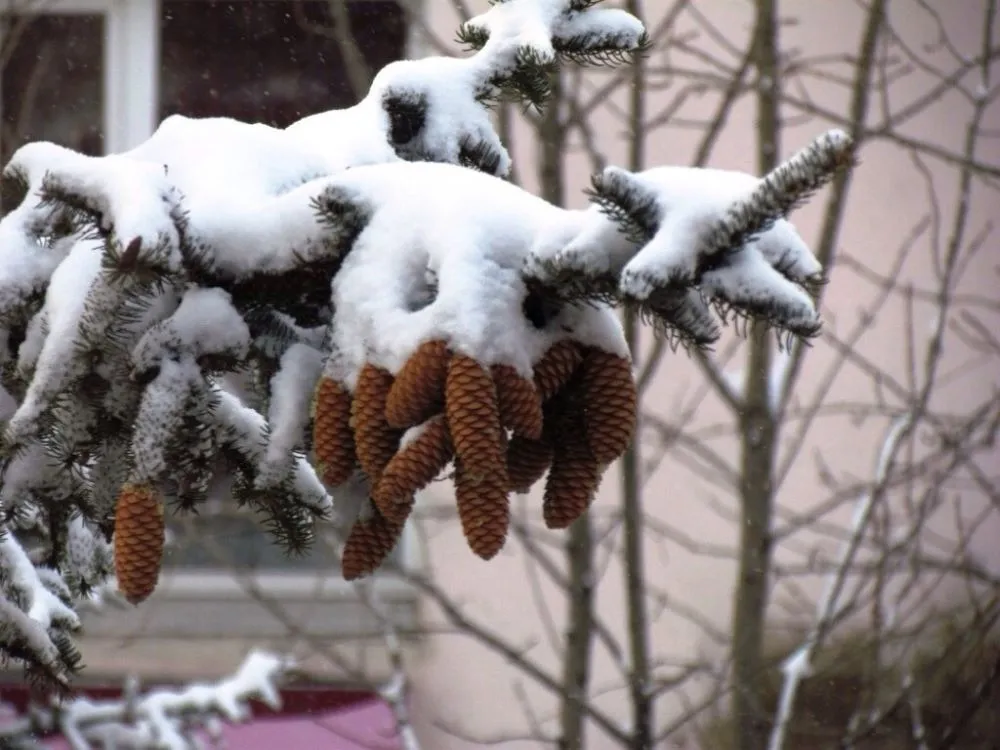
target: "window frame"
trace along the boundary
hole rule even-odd
[[[24,0],[0,0],[0,13],[32,14],[103,15],[106,32],[103,63],[104,95],[103,110],[104,154],[121,153],[137,146],[150,137],[159,123],[159,74],[160,46],[159,23],[161,0],[40,0],[37,5],[25,5]],[[430,52],[430,46],[421,21],[407,23],[404,56],[410,58],[424,57]],[[397,0],[406,13],[420,19],[427,0]],[[228,0],[232,2],[242,2],[246,0]],[[0,29],[0,47],[3,40]]]
[[[246,590],[248,578],[260,594],[283,601],[302,601],[325,602],[356,598],[355,584],[347,581],[339,574],[307,569],[272,572],[262,569],[246,572],[234,572],[216,568],[184,568],[163,573],[155,596],[164,599],[175,597],[187,601],[203,599],[207,602],[244,601],[252,597]],[[373,576],[373,591],[389,599],[415,599],[417,594],[413,586],[397,575],[383,573]],[[409,569],[422,570],[424,561],[414,527],[411,522],[404,527],[397,554],[402,565]],[[411,58],[426,56],[431,50],[422,32],[421,21],[407,23],[403,56]],[[405,10],[419,17],[427,0],[397,0]],[[157,58],[159,54],[159,36],[156,23],[159,11],[159,0],[116,0],[120,2],[151,2],[155,4],[153,34],[157,39]],[[148,104],[154,120],[158,111],[158,91],[155,86],[150,88],[151,98]],[[247,0],[229,0],[234,3]],[[296,0],[283,0],[290,3]]]
[[[106,30],[103,64],[104,89],[103,120],[105,154],[121,153],[137,146],[150,137],[158,124],[160,48],[159,22],[162,0],[40,0],[38,4],[25,6],[24,0],[0,0],[0,12],[51,14],[91,14],[104,16]],[[217,568],[186,568],[180,571],[164,571],[154,598],[167,603],[171,598],[218,602],[247,600],[246,579],[251,578],[257,591],[264,595],[290,601],[334,601],[357,597],[354,585],[328,572],[305,569],[300,570],[232,572]],[[407,58],[424,57],[432,51],[421,20],[414,20],[407,23],[403,56]],[[407,524],[400,540],[399,558],[406,567],[418,570],[424,566],[413,524]],[[397,575],[375,575],[374,590],[394,599],[416,597],[413,587]],[[420,19],[427,0],[397,0],[406,14]],[[102,614],[88,615],[86,630],[100,638]]]
[[[249,638],[266,637],[270,640],[297,642],[301,638],[338,642],[345,638],[362,639],[382,636],[385,628],[377,613],[368,611],[361,601],[355,583],[344,580],[339,572],[310,569],[277,571],[213,568],[191,569],[180,571],[163,571],[155,591],[140,609],[128,615],[136,621],[126,625],[119,607],[104,605],[83,608],[83,645],[89,640],[96,642],[169,639],[181,639],[189,643],[214,643],[220,638]],[[419,590],[403,577],[386,571],[362,582],[375,600],[385,605],[401,605],[405,614],[393,615],[394,626],[405,632],[416,632],[419,626]],[[421,571],[426,567],[414,524],[406,524],[399,543],[401,564],[410,570]],[[352,606],[352,626],[345,632],[316,631],[316,618],[321,610],[333,615],[345,604]],[[180,633],[169,623],[192,611],[192,606],[197,606],[209,625]],[[274,632],[271,622],[274,611],[264,601],[270,601],[282,609],[280,618],[283,635]],[[222,621],[229,622],[236,612],[242,613],[232,627],[217,625]],[[186,668],[197,669],[197,665],[187,664]]]
[[[37,4],[26,5],[22,0],[0,0],[0,12],[24,15],[98,15],[103,17],[105,25],[102,71],[104,92],[102,127],[105,154],[118,153],[132,148],[148,138],[155,128],[159,49],[159,36],[157,32],[159,0],[42,0]]]

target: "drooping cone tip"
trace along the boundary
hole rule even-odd
[[[510,507],[505,476],[498,474],[479,476],[466,472],[463,464],[457,459],[455,477],[456,504],[464,536],[470,548],[476,555],[485,560],[493,558],[504,546],[510,525]]]
[[[372,515],[364,520],[359,519],[354,522],[344,547],[341,566],[343,578],[349,582],[372,574],[385,562],[399,541],[404,524],[387,520],[377,509],[373,509]]]
[[[404,522],[408,516],[412,507],[415,494],[421,491],[437,477],[450,461],[453,455],[453,449],[444,416],[440,414],[425,422],[418,436],[399,450],[387,464],[373,492],[373,500],[385,519],[396,522]]]
[[[584,409],[587,441],[593,458],[601,465],[610,464],[624,453],[632,439],[637,425],[637,410],[638,398],[630,360],[617,355],[594,348],[588,348],[578,370],[580,394]]]

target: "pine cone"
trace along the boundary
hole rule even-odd
[[[143,601],[155,590],[158,580],[164,545],[165,522],[163,507],[157,492],[150,485],[126,483],[118,495],[115,520],[114,547],[115,568],[119,589],[129,602],[136,605]]]
[[[373,499],[383,516],[392,521],[404,523],[413,505],[414,495],[428,485],[449,463],[453,455],[453,448],[444,416],[438,415],[425,423],[419,436],[398,451],[385,467],[373,494]]]
[[[383,517],[376,508],[368,519],[357,519],[352,527],[345,544],[342,559],[342,573],[345,580],[352,581],[372,574],[382,565],[392,552],[399,540],[405,523],[391,522]]]
[[[570,339],[564,339],[551,346],[542,357],[534,366],[534,379],[536,387],[543,401],[549,400],[566,385],[583,358],[583,354],[579,345]]]
[[[351,395],[343,385],[328,377],[321,377],[315,392],[314,403],[313,447],[319,476],[328,486],[338,486],[349,480],[357,464],[353,434],[350,423],[352,406]]]
[[[489,372],[475,360],[463,355],[456,355],[450,360],[446,384],[446,410],[447,424],[457,455],[461,458],[465,473],[476,479],[491,476],[503,478],[502,487],[506,487],[505,436],[501,424],[496,390]]]
[[[553,447],[553,457],[546,483],[543,501],[543,517],[547,527],[553,529],[567,528],[587,510],[599,485],[601,473],[597,462],[590,451],[586,434],[584,416],[576,399],[560,398],[558,402],[553,402],[552,408],[546,410],[547,432],[551,429],[551,440]]]
[[[386,397],[393,383],[393,376],[387,371],[369,363],[364,365],[359,375],[353,398],[351,422],[354,433],[357,457],[363,469],[373,484],[377,482],[382,471],[397,450],[401,432],[388,424],[385,417]]]
[[[594,459],[601,465],[606,465],[617,459],[627,448],[635,432],[637,420],[637,391],[630,360],[595,348],[588,348],[579,369],[581,395],[585,406],[587,440]]]
[[[502,425],[517,434],[536,439],[541,437],[543,424],[542,403],[540,396],[532,381],[520,375],[515,368],[508,365],[499,364],[492,367],[491,372],[497,392],[499,411]]]
[[[446,342],[440,341],[429,341],[421,345],[411,356],[398,373],[387,397],[385,414],[388,422],[393,428],[404,429],[420,424],[444,409],[444,393],[450,355]]]
[[[511,492],[528,492],[533,484],[539,480],[550,466],[553,455],[552,445],[546,440],[535,440],[516,434],[508,443],[507,450],[508,487]]]
[[[478,479],[473,475],[466,472],[461,461],[456,460],[455,487],[457,509],[464,535],[471,550],[482,559],[487,560],[495,556],[505,543],[510,521],[510,508],[506,488],[506,478],[498,474],[490,474]]]

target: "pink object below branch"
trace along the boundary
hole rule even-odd
[[[255,718],[244,724],[226,726],[223,731],[224,743],[220,746],[228,750],[359,750],[400,750],[401,746],[395,728],[394,718],[389,707],[376,698],[344,708],[314,715],[285,715]],[[50,738],[44,744],[47,750],[71,750],[69,745],[63,738]]]
[[[224,725],[222,747],[228,750],[377,750],[402,750],[391,709],[373,692],[314,685],[291,687],[281,689],[282,707],[277,713],[258,702],[251,702],[252,719],[244,724]],[[30,700],[29,690],[22,684],[0,684],[0,696],[7,707],[22,715]],[[120,698],[120,688],[93,686],[81,689],[81,693],[94,700],[114,700]],[[41,745],[48,750],[71,750],[66,740],[57,735],[42,739]]]
[[[401,750],[391,710],[381,700],[374,699],[365,703],[319,716],[284,717],[258,720],[242,725],[228,726],[224,732],[229,750],[272,750],[276,748],[291,750],[327,749],[332,750]]]

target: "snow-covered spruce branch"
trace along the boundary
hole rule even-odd
[[[666,331],[700,344],[719,334],[703,294],[718,305],[805,335],[819,323],[812,302],[800,288],[822,270],[791,225],[778,217],[843,163],[844,139],[834,134],[765,180],[724,171],[665,168],[630,176],[656,230],[640,243],[619,232],[620,218],[638,212],[564,211],[499,178],[509,161],[487,117],[487,103],[509,90],[536,99],[549,67],[560,55],[609,61],[642,45],[643,26],[626,13],[575,0],[507,0],[466,25],[464,35],[480,51],[462,60],[435,58],[394,63],[377,75],[368,96],[353,108],[311,116],[284,130],[220,119],[167,118],[146,143],[124,154],[91,158],[45,142],[20,148],[3,172],[4,208],[13,207],[0,223],[0,383],[19,404],[4,431],[2,506],[8,519],[36,516],[43,533],[38,557],[63,577],[73,598],[100,584],[107,567],[67,552],[68,522],[78,516],[93,539],[114,537],[116,574],[128,598],[138,602],[156,586],[166,505],[196,509],[220,475],[235,474],[234,497],[258,510],[287,549],[308,547],[315,518],[334,514],[351,526],[345,553],[346,578],[373,573],[397,542],[419,488],[453,462],[459,513],[474,553],[490,558],[504,545],[509,521],[508,492],[537,482],[547,465],[554,486],[569,464],[558,430],[586,441],[588,485],[545,506],[546,523],[563,528],[584,511],[605,470],[630,441],[637,407],[628,346],[610,303],[639,300]],[[537,274],[553,258],[571,258],[583,252],[594,272],[581,288]],[[243,403],[222,384],[237,372],[253,381],[260,410]],[[627,272],[637,267],[675,282],[641,297]],[[362,503],[331,503],[361,473],[373,492]],[[489,504],[468,489],[489,475]],[[579,403],[599,404],[583,426]],[[717,249],[723,235],[742,246]],[[534,474],[510,457],[533,460]]]
[[[67,241],[92,232],[104,242],[78,254],[83,276],[91,286],[85,316],[76,310],[81,337],[94,341],[114,329],[118,310],[143,283],[176,284],[181,252],[203,282],[206,272],[236,282],[244,272],[254,272],[255,295],[267,275],[281,274],[282,285],[312,276],[329,279],[349,238],[337,240],[318,227],[309,202],[298,199],[297,185],[357,165],[394,161],[402,157],[464,164],[487,151],[495,172],[504,173],[510,162],[492,127],[485,102],[504,89],[529,95],[561,49],[576,55],[626,53],[641,46],[644,30],[638,19],[620,11],[581,6],[570,0],[511,0],[468,22],[469,38],[482,48],[468,59],[432,58],[394,62],[378,74],[367,97],[355,107],[312,115],[282,131],[223,119],[168,118],[147,142],[125,154],[93,159],[46,143],[29,144],[18,151],[4,170],[4,203],[21,203],[6,226],[22,236],[2,247],[6,267],[27,266],[30,278],[11,281],[24,292],[38,293],[44,288],[43,273],[56,267],[51,249],[68,252]],[[34,408],[21,410],[21,423],[36,417],[43,403],[75,377],[81,377],[80,358],[66,357],[65,347],[50,347],[40,355],[45,362],[67,361],[62,378],[49,378],[27,395]],[[327,259],[326,265],[308,263],[317,252]],[[50,209],[38,215],[37,199]],[[339,215],[338,227],[352,224]],[[210,147],[212,165],[204,163]]]
[[[19,542],[7,531],[0,539],[0,637],[9,656],[25,661],[32,669],[32,676],[66,686],[72,671],[79,665],[79,655],[69,638],[70,634],[80,628],[79,616],[70,608],[70,594],[64,583],[52,569],[34,564]]]
[[[206,730],[210,736],[219,736],[222,722],[237,723],[250,719],[249,700],[259,700],[275,711],[282,705],[278,687],[294,665],[289,659],[260,651],[252,651],[233,675],[213,683],[193,683],[181,689],[155,689],[141,695],[133,680],[122,698],[113,700],[68,699],[48,706],[35,706],[28,712],[27,719],[0,731],[0,740],[6,742],[25,741],[37,734],[54,731],[63,736],[74,750],[103,750],[109,748],[124,750],[186,750],[200,746],[197,733]]]
[[[595,218],[590,227],[567,243],[553,243],[533,256],[529,273],[534,279],[569,298],[594,296],[629,302],[691,343],[708,345],[719,337],[719,328],[707,305],[712,304],[724,315],[729,309],[771,322],[800,336],[813,336],[819,331],[819,320],[811,299],[802,288],[823,282],[823,270],[785,218],[791,211],[854,162],[854,144],[844,131],[831,129],[760,179],[741,173],[659,166],[636,174],[611,166],[594,177],[590,193],[594,212],[614,223],[609,237],[609,224]]]
[[[221,400],[205,377],[249,364],[269,371],[270,427],[260,417],[251,419],[257,437],[236,442],[228,464],[242,475],[243,497],[278,517],[295,506],[316,510],[328,504],[327,496],[315,490],[316,503],[294,500],[316,477],[302,469],[309,401],[303,398],[322,372],[353,388],[366,365],[397,373],[422,344],[438,340],[484,364],[509,366],[519,373],[530,373],[546,350],[568,334],[577,342],[626,358],[629,351],[608,308],[549,299],[528,288],[535,257],[556,242],[570,243],[602,221],[602,232],[613,237],[617,228],[598,211],[567,211],[548,204],[499,179],[451,165],[399,162],[358,168],[316,180],[295,192],[302,203],[315,209],[311,224],[342,236],[337,220],[346,215],[365,224],[349,228],[353,239],[334,278],[326,338],[321,342],[279,310],[261,311],[252,298],[222,289],[177,282],[155,294],[150,288],[123,301],[114,337],[90,338],[88,297],[64,286],[61,265],[51,287],[65,293],[55,305],[49,297],[32,319],[30,347],[20,354],[17,372],[29,376],[23,400],[7,429],[9,443],[31,450],[31,438],[47,441],[72,433],[75,448],[61,455],[83,457],[89,487],[104,486],[96,469],[115,469],[109,462],[88,463],[123,428],[132,430],[127,481],[149,486],[166,481],[186,487],[208,488],[214,446],[234,443],[231,436],[247,431],[216,423]],[[66,258],[67,278],[76,269],[71,260],[83,256],[95,270],[96,243],[83,239]],[[680,185],[699,176],[698,170],[676,170],[673,182],[663,183],[663,195],[685,194]],[[721,215],[716,208],[698,203],[673,203],[710,221]],[[808,252],[789,225],[782,257]],[[293,302],[308,298],[310,290],[294,285]],[[298,516],[281,527],[302,529],[305,519]],[[86,482],[75,504],[88,508]],[[321,274],[312,283],[316,290],[330,283]],[[665,325],[682,326],[683,320],[664,317]],[[739,309],[744,301],[736,296],[726,301]],[[322,319],[322,310],[314,309],[310,324]],[[269,341],[266,351],[256,345],[261,338]],[[184,502],[196,505],[203,492]]]

